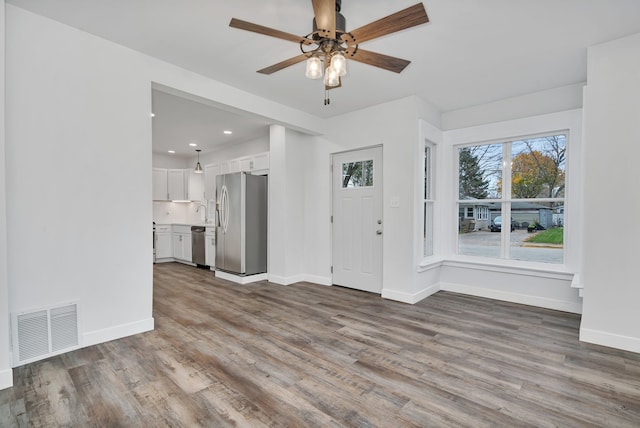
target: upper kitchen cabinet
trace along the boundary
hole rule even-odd
[[[238,172],[240,171],[240,163],[238,159],[234,159],[229,161],[228,161],[221,164],[220,173],[223,174]]]
[[[242,171],[246,172],[265,171],[269,170],[269,152],[229,160],[224,162],[213,164],[207,164],[204,168],[204,199],[211,201],[215,200],[216,184],[216,176],[223,174],[232,173]]]
[[[167,170],[160,168],[153,168],[153,172],[152,181],[153,184],[152,189],[153,200],[168,200],[167,181]]]
[[[216,176],[221,173],[220,164],[210,164],[204,166],[204,199],[209,200],[214,200],[216,196]]]
[[[195,173],[194,169],[190,169],[188,175],[188,199],[192,201],[201,201],[205,200],[204,193],[205,186],[204,179],[205,174],[199,173]]]
[[[187,190],[188,174],[188,170],[182,169],[167,169],[167,184],[168,200],[188,200]]]
[[[251,156],[245,157],[239,159],[239,170],[247,172],[256,171],[269,170],[269,152],[263,153]]]
[[[200,201],[204,200],[204,174],[196,174],[193,169],[173,169],[153,168],[153,200],[160,201],[174,200],[187,201]]]

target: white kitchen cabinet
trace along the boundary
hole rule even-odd
[[[190,226],[181,226],[175,225],[173,228],[173,257],[179,261],[183,261],[192,262],[191,235]]]
[[[167,169],[167,191],[169,200],[187,200],[187,190],[188,174],[188,170],[182,169]]]
[[[195,173],[194,169],[185,170],[189,173],[188,186],[188,199],[192,201],[204,201],[204,173]]]
[[[232,173],[241,171],[240,164],[240,160],[238,159],[234,159],[227,162],[228,168],[228,173]]]
[[[152,191],[152,200],[168,200],[167,181],[167,170],[160,168],[153,168],[152,174],[152,184],[153,182]]]
[[[162,259],[173,258],[172,231],[172,225],[156,225],[155,236],[155,248],[156,260],[159,261]]]
[[[215,227],[211,227],[207,226],[205,230],[205,258],[206,264],[212,268],[216,267],[215,266],[215,258],[216,242]]]
[[[252,171],[269,170],[269,152],[259,154],[255,155],[241,158],[239,160],[239,166],[241,171],[251,172]]]
[[[220,164],[210,164],[204,166],[204,198],[209,201],[214,201],[216,197],[216,176],[220,174]]]

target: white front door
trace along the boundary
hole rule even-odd
[[[376,293],[382,293],[382,242],[383,237],[382,210],[382,147],[364,149],[336,154],[332,158],[332,203],[333,217],[332,238],[333,284]]]

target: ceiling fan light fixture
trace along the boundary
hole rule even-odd
[[[312,56],[307,60],[305,76],[311,79],[316,79],[321,78],[323,74],[323,70],[322,61],[316,56]]]
[[[341,77],[347,75],[346,63],[346,59],[343,54],[339,50],[333,54],[331,58],[331,62],[330,67]]]
[[[326,68],[325,74],[324,83],[326,87],[335,87],[339,86],[340,82],[339,76],[335,69],[330,66]]]

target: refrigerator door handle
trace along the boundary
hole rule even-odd
[[[225,234],[228,228],[229,220],[229,196],[228,191],[226,185],[223,185],[222,189],[221,202],[221,224]]]

